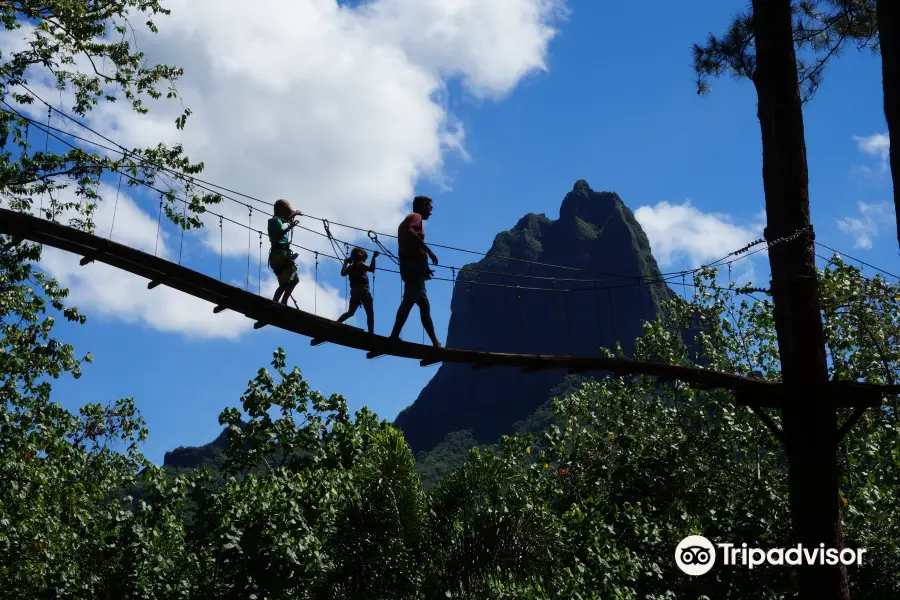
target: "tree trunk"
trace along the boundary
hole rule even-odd
[[[879,41],[881,50],[884,99],[884,109],[890,140],[900,139],[900,38],[900,4],[895,0],[878,0],[876,5],[879,31]],[[896,217],[898,246],[900,246],[900,145],[891,143],[889,152],[893,189],[893,197]]]
[[[766,239],[770,242],[810,227],[807,164],[800,94],[791,26],[791,0],[753,0],[753,24],[756,40],[757,65],[753,79],[758,95],[758,116],[762,133],[763,175],[767,217]],[[826,548],[842,548],[836,449],[836,411],[833,404],[817,397],[811,388],[787,398],[781,414],[788,458],[790,504],[795,546],[798,542],[811,551],[823,543]],[[807,234],[773,245],[769,251],[774,314],[784,383],[796,389],[826,383],[828,375],[817,286],[812,230]],[[838,565],[798,566],[799,596],[805,600],[849,600],[846,569]]]

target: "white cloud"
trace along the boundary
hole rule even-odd
[[[886,170],[888,165],[890,142],[888,134],[875,134],[868,136],[852,136],[857,143],[859,149],[864,152],[879,158],[883,169]]]
[[[81,256],[45,246],[40,266],[70,291],[68,300],[90,317],[96,315],[150,327],[163,332],[180,333],[189,338],[221,338],[234,340],[252,329],[253,322],[240,314],[229,311],[214,315],[210,303],[163,285],[148,291],[147,279],[99,262],[80,266]],[[132,198],[123,190],[115,202],[115,189],[102,183],[98,192],[113,201],[98,204],[94,216],[96,236],[109,237],[115,241],[177,262],[179,239],[173,240],[175,248],[169,248],[169,234],[162,230],[157,238],[157,220],[139,208]],[[317,285],[309,269],[301,269],[300,281],[292,294],[301,309],[334,319],[343,312],[344,302],[339,290],[327,285]],[[278,285],[275,279],[267,269],[263,276],[261,289],[264,296],[271,297]],[[73,190],[67,189],[60,192],[61,200],[66,203],[74,198]],[[71,211],[59,215],[58,222],[65,223],[75,214]],[[250,290],[257,289],[258,279],[251,272]],[[238,287],[244,287],[246,280],[231,282]]]
[[[720,258],[732,251],[743,247],[762,236],[764,214],[756,216],[753,223],[744,226],[735,224],[730,216],[719,213],[706,213],[696,208],[688,201],[681,204],[673,204],[663,201],[653,206],[641,206],[634,213],[649,239],[653,253],[662,267],[682,260],[694,267]]]
[[[867,136],[852,136],[856,142],[859,150],[878,159],[877,172],[883,174],[888,172],[889,168],[889,158],[890,140],[887,133],[869,135]],[[877,173],[872,167],[864,165],[854,167],[854,170],[868,176],[873,176]]]
[[[838,228],[843,232],[854,237],[855,241],[855,247],[868,250],[872,248],[873,244],[872,238],[877,237],[882,229],[892,226],[894,222],[894,208],[891,202],[883,202],[872,204],[861,202],[858,203],[860,215],[856,217],[847,217],[837,220]]]
[[[137,42],[150,61],[168,62],[186,69],[178,88],[184,105],[193,109],[185,131],[177,131],[173,122],[182,107],[179,101],[150,101],[150,115],[133,114],[126,102],[99,105],[89,118],[89,125],[127,147],[182,143],[188,155],[207,164],[200,177],[270,202],[285,197],[306,213],[381,230],[394,229],[421,178],[443,182],[443,161],[447,151],[465,155],[465,129],[446,108],[447,80],[458,76],[474,98],[498,99],[510,94],[524,77],[547,69],[548,44],[557,33],[552,24],[563,15],[565,0],[374,0],[357,7],[339,6],[335,0],[272,0],[262,9],[248,11],[244,4],[214,0],[171,0],[172,17],[155,19],[160,34],[139,34]],[[147,292],[141,279],[134,279],[146,304],[99,282],[110,274],[86,275],[103,266],[69,268],[70,264],[59,260],[53,264],[84,289],[83,297],[104,311],[122,318],[138,317],[156,328],[204,333],[224,329],[222,315],[212,316],[208,306],[196,313],[211,315],[189,323],[168,313],[157,295]],[[222,247],[227,257],[247,257],[247,231],[226,225]],[[201,237],[209,252],[220,253],[218,219],[211,216]],[[31,76],[28,86],[55,105],[58,95],[48,79]],[[294,242],[318,250],[331,252],[326,239],[298,230]],[[246,224],[247,209],[227,201],[213,210]],[[28,28],[0,34],[0,42],[7,47],[30,33]],[[252,225],[264,230],[266,216],[254,209]],[[306,297],[314,284],[304,280],[295,297]],[[334,233],[352,243],[360,234],[336,229]],[[28,108],[34,118],[46,119],[43,108]],[[302,266],[310,266],[314,257],[301,253]],[[321,231],[321,224],[307,219],[301,223]]]

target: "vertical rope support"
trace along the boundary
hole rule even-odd
[[[117,188],[115,204],[114,205],[114,211],[112,217],[109,238],[111,242],[117,209],[123,175],[120,171],[120,175]]]
[[[178,264],[181,266],[183,249],[184,235],[186,224],[186,212],[187,204],[186,202],[183,208],[183,212],[181,226],[181,237],[179,253],[179,260]]]
[[[501,304],[505,306],[506,298],[506,289],[508,288],[507,283],[507,276],[504,272],[501,276]],[[502,315],[505,323],[507,315],[505,309],[501,308],[504,314]]]
[[[319,253],[316,250],[315,255],[315,275],[314,298],[314,314],[318,315],[317,314],[317,299],[318,277]]]
[[[728,272],[729,304],[732,310],[734,309],[734,294],[731,290],[732,286],[732,262],[727,262]]]
[[[642,278],[638,280],[637,286],[638,294],[638,299],[640,308],[641,318],[641,327],[643,330],[643,325],[646,320],[646,316],[643,289],[642,283],[644,282]]]
[[[52,109],[48,103],[47,128],[45,142],[45,147],[44,154],[46,155],[48,151],[49,147],[49,139],[50,129],[52,114]],[[44,192],[42,191],[40,199],[40,206],[41,218],[44,218],[43,213],[43,200]]]
[[[611,290],[611,287],[606,287],[607,291],[609,311],[609,319],[611,338],[611,346],[614,347],[617,341],[617,337],[615,329],[614,308]]]
[[[262,233],[263,232],[259,231],[259,252],[258,275],[258,294],[261,295],[261,260],[263,240],[262,239]]]
[[[476,317],[477,317],[477,311],[474,295],[474,289],[473,284],[471,280],[471,270],[468,282],[467,280],[470,301],[473,317]],[[470,341],[470,345],[472,349],[476,349],[476,342],[477,322],[477,318],[475,319],[476,327],[471,328],[472,336]]]
[[[603,346],[602,329],[601,319],[602,321],[600,304],[598,292],[598,281],[594,279],[593,286],[593,293],[595,300],[595,311],[597,324],[598,342],[598,348]]]
[[[556,284],[555,279],[551,279],[551,287],[552,285],[551,294],[551,315],[555,315],[556,310],[555,309],[555,302]]]
[[[245,290],[249,292],[250,263],[250,260],[252,244],[252,207],[248,207],[248,245],[247,266],[246,281]]]
[[[223,217],[221,216],[219,217],[220,239],[220,255],[219,276],[219,280],[222,281],[223,269]]]
[[[565,289],[563,292],[564,302],[564,316],[566,324],[567,339],[568,347],[567,351],[571,352],[572,341],[571,326],[569,315],[568,302],[568,298],[569,290]]]
[[[348,312],[349,310],[349,277],[344,277],[345,287],[345,311]],[[344,246],[345,254],[345,259],[349,257],[350,253],[349,244],[345,242]]]
[[[161,197],[159,207],[157,229],[156,241],[154,253],[155,256],[158,256],[158,245],[160,234],[161,220],[161,216],[163,204],[163,200]]]
[[[521,286],[517,284],[516,289],[516,296],[517,310],[519,319],[519,331],[521,337],[525,330],[524,326],[523,313],[521,298]],[[520,347],[520,351],[522,350]]]

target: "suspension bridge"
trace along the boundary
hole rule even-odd
[[[665,381],[679,380],[700,388],[732,390],[737,402],[753,408],[779,407],[785,399],[784,384],[692,367],[645,362],[620,358],[501,353],[434,347],[380,336],[291,307],[142,251],[81,230],[14,210],[0,209],[0,234],[8,236],[16,243],[28,240],[82,256],[81,265],[100,262],[148,279],[148,290],[164,285],[209,302],[215,314],[229,309],[255,321],[255,328],[273,326],[322,341],[364,351],[369,359],[385,355],[418,360],[422,367],[444,362],[466,364],[475,369],[494,367],[512,367],[528,373],[544,369],[564,369],[571,373],[606,372],[619,376],[640,375],[653,376]],[[890,391],[851,382],[831,382],[823,391],[840,406],[877,406],[881,401],[881,395]]]
[[[751,407],[773,431],[778,432],[762,408],[781,408],[795,395],[813,393],[835,406],[857,408],[844,427],[848,427],[866,407],[880,406],[886,394],[900,394],[900,386],[867,384],[851,381],[831,381],[815,387],[791,388],[785,384],[693,367],[606,357],[506,353],[430,346],[381,336],[273,301],[249,290],[249,264],[253,232],[258,233],[261,255],[263,232],[250,226],[254,210],[261,210],[233,196],[240,196],[270,209],[271,203],[150,163],[159,173],[247,207],[249,217],[247,225],[207,210],[201,211],[219,218],[220,234],[224,220],[248,230],[248,278],[245,290],[209,276],[180,264],[117,242],[86,231],[16,210],[0,208],[0,232],[16,243],[28,240],[82,256],[81,266],[97,261],[147,279],[148,291],[163,285],[211,303],[214,314],[229,310],[253,320],[255,329],[271,326],[312,338],[312,346],[326,342],[363,351],[370,360],[385,355],[416,360],[424,367],[441,363],[465,364],[479,370],[494,367],[516,368],[525,373],[551,369],[565,370],[572,374],[606,373],[618,376],[646,375],[665,381],[681,381],[697,388],[730,390],[736,403]],[[524,274],[513,275],[545,284],[537,287],[468,280],[466,284],[550,293],[608,290],[615,287],[664,285],[676,282],[671,278],[681,275],[681,285],[686,287],[685,275],[699,272],[700,268],[652,276],[626,276],[506,257],[504,259],[575,272],[582,276],[561,278]],[[3,102],[10,110],[0,109],[13,115],[70,148],[77,148],[58,133],[133,159],[140,165],[146,160],[34,96],[48,107],[48,124],[38,123]],[[50,113],[55,112],[116,146],[112,148],[49,125]],[[316,278],[319,255],[341,261],[340,244],[350,245],[332,236],[328,220],[303,215],[322,222],[324,233],[301,226],[297,227],[329,239],[334,256],[294,244],[290,245],[316,255]],[[797,232],[782,239],[769,241],[767,245],[748,254],[748,249],[765,241],[760,239],[708,265],[727,264],[730,272],[733,257],[743,258],[778,243],[792,240],[805,232]],[[123,177],[172,199],[173,194],[153,187],[122,170],[111,169]],[[390,258],[396,260],[374,232],[346,225],[368,234],[369,240]],[[452,278],[434,277],[456,284],[456,267],[435,265],[452,271]],[[466,267],[467,272],[506,276],[511,275]],[[558,291],[557,282],[577,286]],[[185,219],[189,203],[186,199],[174,198],[184,205]],[[742,293],[767,291],[759,288],[747,288]],[[482,253],[433,244],[462,252]],[[164,204],[160,199],[160,220]],[[379,267],[378,271],[397,272]]]

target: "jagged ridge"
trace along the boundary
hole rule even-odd
[[[672,293],[664,284],[637,286],[634,276],[657,278],[661,275],[646,236],[631,211],[614,192],[597,192],[580,179],[563,200],[558,221],[541,214],[527,214],[510,230],[497,235],[487,257],[461,270],[453,293],[447,344],[453,347],[510,352],[554,354],[597,355],[601,346],[611,347],[618,340],[629,353],[643,319],[650,319]],[[399,414],[394,424],[402,429],[414,452],[429,450],[451,432],[469,430],[477,441],[490,444],[546,401],[548,394],[567,374],[563,371],[539,372],[525,375],[510,369],[475,371],[463,365],[443,365],[413,403]],[[470,281],[555,290],[545,291],[469,285]],[[523,263],[509,258],[574,267],[568,270]],[[548,279],[525,279],[511,275],[529,275]],[[507,273],[512,276],[486,274],[475,270]]]

